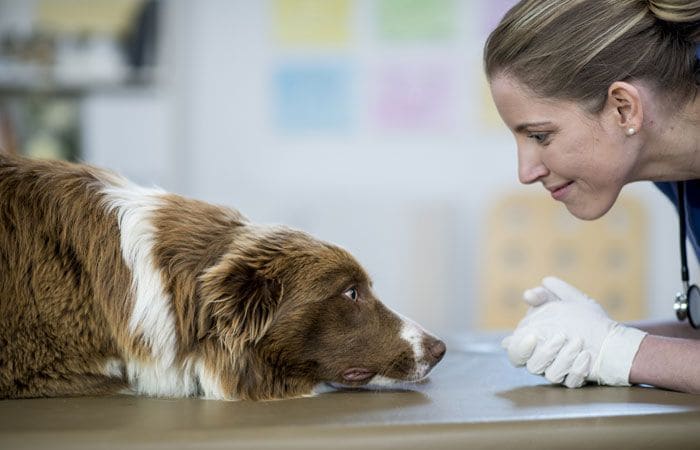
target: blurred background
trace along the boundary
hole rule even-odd
[[[547,273],[561,276],[602,302],[616,320],[673,319],[672,302],[679,285],[677,217],[673,207],[649,182],[628,186],[613,211],[597,222],[576,221],[539,186],[519,186],[514,140],[495,112],[482,71],[481,56],[485,38],[514,0],[0,0],[0,147],[34,157],[83,161],[113,169],[137,182],[239,209],[255,222],[288,224],[348,248],[373,275],[376,291],[385,303],[441,335],[477,330],[513,328],[525,310],[520,299],[523,289],[535,286]],[[691,276],[698,275],[696,258],[692,257]]]

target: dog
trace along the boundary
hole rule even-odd
[[[445,343],[416,324],[390,310],[373,294],[371,277],[346,250],[285,226],[254,224],[237,211],[134,184],[112,172],[77,163],[33,160],[0,154],[0,398],[55,397],[125,393],[159,397],[197,397],[228,400],[267,400],[300,397],[345,387],[381,388],[424,379],[446,352]]]

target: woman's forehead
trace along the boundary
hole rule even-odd
[[[542,98],[511,77],[503,76],[496,76],[491,79],[490,84],[491,93],[499,113],[508,127],[516,131],[529,124],[560,121],[567,116],[580,114],[581,110],[574,102],[555,99]]]

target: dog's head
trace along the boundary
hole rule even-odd
[[[393,312],[379,301],[373,292],[370,278],[358,262],[346,251],[338,247],[315,239],[305,233],[280,227],[248,227],[234,241],[229,251],[218,264],[207,271],[201,279],[202,306],[199,314],[198,333],[200,338],[217,342],[233,373],[225,374],[223,384],[229,385],[237,398],[282,398],[308,394],[320,383],[354,387],[363,386],[385,386],[404,381],[422,380],[445,354],[445,344],[413,322]]]

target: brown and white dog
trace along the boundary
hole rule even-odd
[[[445,344],[412,322],[391,311],[374,296],[368,275],[347,251],[287,227],[254,225],[237,211],[138,186],[114,174],[85,165],[33,160],[0,155],[0,398],[93,395],[121,392],[168,397],[198,396],[217,399],[278,399],[309,395],[325,390],[324,386],[385,386],[398,382],[422,380],[445,353]]]

